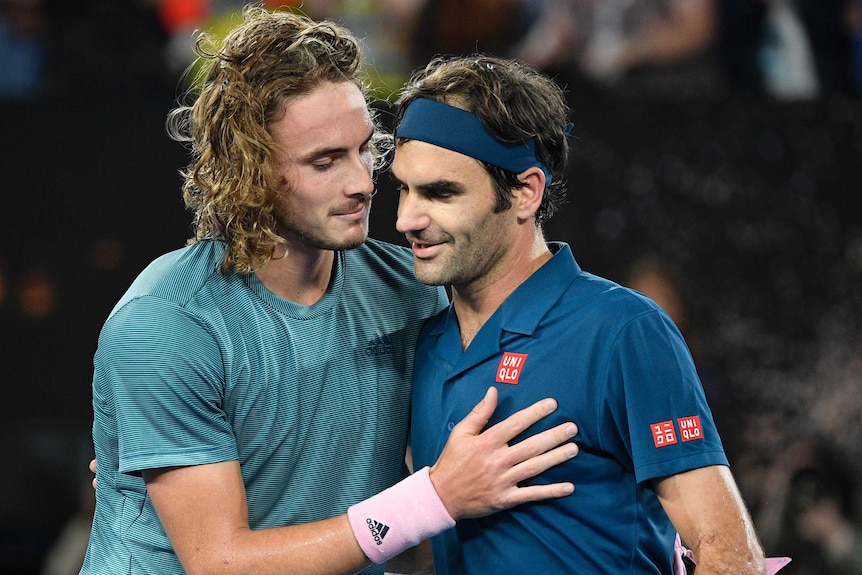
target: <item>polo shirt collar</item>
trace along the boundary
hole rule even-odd
[[[520,285],[503,303],[488,323],[496,316],[499,316],[499,328],[506,331],[528,335],[532,335],[539,323],[562,296],[575,278],[581,271],[573,256],[569,246],[561,242],[548,242],[547,245],[552,254],[551,258]]]
[[[548,242],[552,257],[517,288],[485,323],[466,351],[461,352],[460,334],[453,303],[449,308],[445,320],[437,324],[428,335],[439,337],[436,355],[454,368],[449,375],[453,377],[474,365],[500,352],[500,334],[504,331],[531,336],[548,312],[564,294],[581,270],[574,258],[568,245],[561,242]]]

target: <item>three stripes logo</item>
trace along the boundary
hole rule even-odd
[[[365,345],[365,356],[373,356],[392,355],[394,352],[394,345],[389,335],[378,331],[374,337]]]
[[[375,543],[379,546],[383,544],[383,540],[390,529],[387,525],[367,517],[366,522],[368,526]]]

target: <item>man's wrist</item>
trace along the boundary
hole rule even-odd
[[[380,564],[428,538],[454,526],[455,522],[442,502],[430,479],[429,468],[425,467],[392,487],[347,509],[348,519],[357,541],[365,554],[372,562]]]

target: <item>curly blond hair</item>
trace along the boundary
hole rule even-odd
[[[356,38],[346,29],[331,22],[317,22],[292,12],[270,11],[258,6],[248,6],[243,11],[244,22],[229,33],[217,49],[213,36],[203,33],[196,38],[195,51],[204,64],[201,73],[200,91],[192,105],[177,107],[168,117],[168,132],[173,139],[190,145],[191,162],[181,174],[184,179],[182,188],[185,204],[194,214],[194,236],[189,243],[216,238],[224,240],[228,246],[220,268],[222,272],[249,273],[271,261],[274,247],[286,241],[278,234],[278,218],[275,208],[277,195],[290,192],[277,169],[277,147],[267,127],[278,118],[285,99],[308,93],[324,82],[354,82],[367,97],[368,89],[360,74],[360,49]],[[383,161],[383,149],[389,147],[389,138],[377,128],[372,143],[376,165]]]

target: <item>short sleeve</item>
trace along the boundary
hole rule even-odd
[[[95,408],[114,414],[120,473],[133,473],[152,468],[193,465],[237,459],[237,449],[231,426],[223,409],[224,373],[220,346],[206,324],[177,305],[162,299],[148,296],[129,301],[109,318],[102,330],[95,359],[94,392]]]
[[[635,317],[622,328],[613,347],[608,386],[611,391],[611,410],[617,429],[621,430],[635,475],[640,482],[714,464],[727,464],[726,456],[690,352],[677,328],[661,310],[652,310]]]

